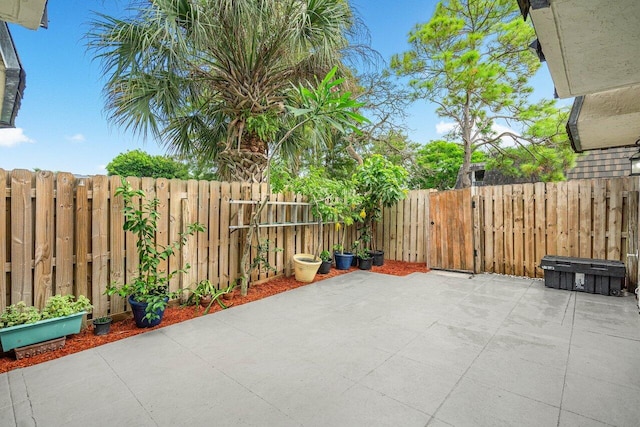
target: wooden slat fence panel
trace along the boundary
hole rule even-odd
[[[429,201],[430,251],[428,265],[433,268],[467,271],[474,271],[473,215],[472,210],[471,189],[465,189],[429,194]]]
[[[538,267],[543,255],[554,255],[626,261],[630,279],[633,285],[637,280],[637,257],[635,253],[638,243],[637,229],[638,203],[638,182],[632,178],[617,178],[606,180],[579,180],[556,183],[523,184],[480,188],[478,192],[483,211],[482,242],[474,242],[477,250],[483,251],[481,266],[485,272],[494,272],[542,278],[543,272]],[[504,270],[500,269],[501,255],[497,252],[502,246],[504,241]]]
[[[437,263],[453,260],[465,269],[540,277],[542,272],[537,266],[544,255],[566,255],[626,261],[633,284],[637,278],[637,260],[638,182],[632,178],[576,182],[524,184],[476,189],[475,208],[464,209],[448,217],[443,204],[470,205],[472,196],[454,192],[410,191],[405,200],[393,207],[383,209],[382,221],[376,226],[374,246],[385,251],[385,259],[426,262],[428,257]],[[75,177],[71,174],[0,170],[3,195],[0,199],[0,229],[3,233],[0,251],[0,309],[21,300],[37,304],[52,292],[88,295],[96,307],[96,314],[121,312],[126,309],[125,301],[103,295],[108,283],[129,281],[136,276],[138,263],[134,235],[122,232],[122,200],[113,194],[120,182],[118,177]],[[230,200],[259,200],[268,193],[266,185],[244,185],[233,183],[127,178],[134,188],[144,188],[149,198],[158,196],[160,217],[156,240],[163,246],[176,240],[187,224],[197,220],[207,226],[207,231],[190,240],[186,248],[177,250],[160,269],[173,271],[189,264],[193,267],[186,277],[175,276],[169,287],[176,290],[206,278],[223,288],[237,277],[242,243],[240,231],[230,232],[229,226],[236,225],[241,214],[247,222],[253,207],[230,204]],[[265,228],[260,235],[284,251],[269,254],[269,261],[276,269],[275,273],[255,275],[258,280],[289,271],[293,253],[316,248],[318,225],[306,226]],[[313,220],[301,207],[276,205],[263,213],[262,221],[274,223]],[[332,223],[323,227],[321,249],[331,250],[341,234]],[[468,234],[441,226],[442,221],[472,225]],[[345,244],[348,249],[359,234],[357,224],[347,230]],[[270,195],[272,201],[302,201],[301,196]],[[470,241],[477,252],[470,259],[465,249]]]

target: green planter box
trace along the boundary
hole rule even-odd
[[[79,334],[82,323],[82,317],[87,313],[83,311],[68,316],[43,320],[33,323],[14,326],[0,329],[0,341],[3,351],[8,351],[12,349],[58,338],[71,334]]]

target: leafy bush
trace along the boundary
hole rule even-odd
[[[402,166],[395,165],[379,155],[373,155],[365,160],[358,168],[354,177],[356,187],[363,200],[361,207],[362,217],[367,219],[360,238],[364,248],[373,240],[374,223],[381,219],[383,207],[392,207],[406,196],[407,172]]]
[[[66,316],[83,311],[90,311],[92,308],[90,301],[87,297],[80,295],[76,301],[74,295],[55,295],[48,299],[41,313],[42,319],[47,319]]]
[[[137,275],[128,283],[119,286],[113,283],[109,284],[105,292],[109,296],[116,294],[122,297],[132,297],[135,301],[147,303],[145,318],[151,321],[159,317],[156,311],[165,309],[169,299],[176,298],[182,290],[170,292],[168,282],[174,275],[184,273],[189,269],[191,265],[187,264],[182,268],[167,273],[159,270],[160,261],[166,260],[177,250],[186,243],[189,236],[205,230],[204,225],[197,223],[189,224],[184,232],[179,233],[179,239],[165,247],[156,243],[155,238],[159,216],[157,208],[160,202],[157,198],[145,201],[146,195],[143,190],[134,190],[125,178],[121,178],[121,186],[117,188],[115,194],[123,196],[125,222],[123,226],[124,231],[129,231],[136,236],[136,248],[139,261]],[[133,199],[137,197],[143,200],[141,208]]]
[[[0,328],[4,328],[17,325],[34,323],[40,320],[62,317],[86,311],[91,311],[93,308],[88,298],[82,295],[76,300],[73,295],[56,295],[47,299],[44,309],[40,312],[35,306],[27,306],[25,302],[21,301],[15,304],[8,306],[4,312],[0,316]]]
[[[187,165],[166,156],[156,155],[151,155],[141,150],[133,150],[118,154],[106,167],[109,175],[132,176],[140,177],[163,178],[171,179],[175,178],[182,179],[189,179],[189,169]]]

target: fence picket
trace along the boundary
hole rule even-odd
[[[40,171],[36,174],[35,225],[34,279],[34,305],[40,309],[44,307],[45,302],[53,293],[52,282],[53,268],[54,234],[54,182],[52,173],[47,171]]]
[[[120,285],[124,284],[126,275],[125,270],[126,265],[125,250],[125,233],[123,229],[124,221],[124,213],[123,215],[124,202],[122,196],[116,196],[116,191],[122,184],[120,176],[113,176],[109,177],[110,227],[110,237],[109,248],[110,252],[109,275],[109,283]],[[124,311],[126,307],[124,299],[116,294],[109,297],[109,309],[112,314],[119,313]]]
[[[52,242],[55,246],[55,287],[54,292],[57,294],[73,294],[74,291],[73,286],[74,279],[73,275],[74,235],[74,185],[75,179],[72,174],[66,173],[58,173],[55,179],[56,194],[55,199],[55,240]],[[55,178],[51,177],[51,186]],[[36,199],[36,203],[40,202]]]
[[[199,232],[190,239],[197,242],[197,266],[193,266],[197,269],[197,282],[199,282],[208,279],[208,266],[210,257],[208,247],[208,232],[206,229],[208,225],[208,219],[210,215],[209,210],[209,206],[210,186],[208,181],[201,180],[197,182],[198,187],[197,206],[197,221],[205,227],[205,232]]]
[[[239,275],[239,262],[241,254],[240,241],[240,232],[236,231],[229,235],[229,253],[228,257],[229,265],[229,280],[234,281]],[[237,182],[233,182],[230,187],[231,191],[231,198],[234,200],[240,200],[241,194],[241,184]],[[230,224],[238,225],[238,210],[241,206],[232,204],[230,210]]]
[[[89,296],[90,282],[91,278],[89,272],[88,257],[91,235],[91,222],[88,192],[89,186],[87,180],[83,178],[76,181],[75,192],[76,198],[75,211],[75,231],[74,236],[76,245],[75,252],[75,259],[76,257],[74,280],[75,280],[74,293],[76,297],[82,295]]]
[[[534,189],[534,184],[523,184],[524,210],[524,275],[530,277],[535,277],[535,212]]]
[[[32,173],[26,170],[14,170],[11,175],[11,212],[9,216],[11,223],[11,304],[23,301],[29,305],[33,305],[33,278],[32,273],[33,251],[32,247],[33,237],[32,203],[31,193],[32,183]]]
[[[182,200],[186,195],[185,190],[186,182],[176,179],[171,179],[169,183],[170,198],[169,201],[169,245],[179,241],[179,236],[182,231]],[[169,256],[168,264],[169,272],[173,272],[183,268],[182,259],[182,248],[178,246],[173,255]],[[169,282],[170,291],[177,291],[181,285],[181,279],[179,275],[174,275]]]
[[[164,178],[157,178],[155,185],[156,197],[158,200],[158,207],[159,219],[156,232],[156,243],[163,248],[169,244],[169,226],[171,219],[169,209],[169,181]],[[158,266],[158,271],[163,274],[167,274],[168,270],[168,260],[161,260]]]
[[[567,193],[568,199],[567,203],[568,213],[568,218],[567,222],[568,228],[567,234],[568,240],[568,254],[572,257],[578,257],[580,252],[579,243],[579,233],[580,221],[579,216],[580,212],[579,207],[579,181],[575,180],[567,181]]]
[[[219,258],[220,242],[219,238],[220,224],[220,183],[216,181],[210,183],[209,208],[209,215],[207,229],[209,240],[209,254],[208,279],[219,289],[221,288],[220,284],[219,263]]]
[[[562,256],[569,256],[568,229],[569,229],[568,222],[568,213],[569,209],[568,204],[568,190],[566,182],[561,182],[557,184],[557,236],[558,234],[557,243],[557,250],[556,254]]]
[[[622,213],[623,209],[622,204],[622,180],[610,180],[608,183],[609,204],[608,213],[609,211],[607,227],[607,259],[614,259],[619,260],[621,255],[621,246],[620,248],[621,232],[620,226],[622,223]]]
[[[535,223],[535,252],[534,257],[535,273],[535,277],[543,277],[543,271],[538,267],[544,255],[546,255],[546,229],[545,225],[546,203],[546,194],[545,183],[540,182],[534,184]]]
[[[92,220],[92,236],[91,240],[92,244],[91,250],[92,254],[92,278],[91,299],[94,307],[93,312],[95,316],[102,316],[107,314],[108,310],[108,299],[104,292],[109,281],[108,270],[108,243],[109,239],[108,230],[108,220],[109,216],[108,205],[109,192],[108,179],[106,176],[94,176],[92,180],[93,184],[92,191],[92,208],[91,212]]]
[[[607,215],[607,181],[603,179],[598,179],[593,181],[593,257],[597,259],[605,259],[607,254],[606,247]]]
[[[579,257],[586,258],[592,258],[592,243],[591,226],[592,220],[591,216],[592,210],[592,192],[591,181],[585,180],[580,180],[578,189],[579,193],[578,197],[579,201],[579,227],[578,231],[579,249]]]
[[[0,311],[4,311],[6,309],[7,281],[7,239],[0,237]],[[2,169],[0,169],[0,230],[3,230],[3,234],[7,229],[5,224],[7,224],[7,193],[5,189],[7,186],[7,173]]]
[[[226,182],[220,183],[220,199],[219,244],[219,260],[218,264],[219,268],[219,275],[221,286],[225,288],[230,285],[231,282],[229,264],[229,235],[230,231],[229,226],[231,225],[230,220],[230,205],[231,195],[230,184]]]

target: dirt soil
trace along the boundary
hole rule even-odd
[[[133,318],[129,317],[124,320],[113,322],[109,334],[101,336],[93,335],[93,328],[91,324],[78,334],[67,337],[65,346],[61,349],[22,359],[16,360],[13,351],[5,353],[0,358],[0,373],[41,363],[128,337],[195,318],[204,314],[204,309],[198,306],[170,306],[166,310],[161,324],[153,328],[137,328],[134,323]],[[287,278],[282,276],[250,287],[247,296],[242,297],[237,289],[233,292],[231,300],[224,302],[230,306],[240,305],[309,284],[296,281],[293,276]],[[415,272],[428,272],[425,263],[411,263],[385,260],[384,266],[376,266],[372,267],[373,272],[398,276],[403,276]],[[332,268],[330,273],[324,275],[318,274],[312,283],[356,270],[358,269],[354,267],[347,271]],[[210,313],[222,310],[215,302],[211,308]]]

